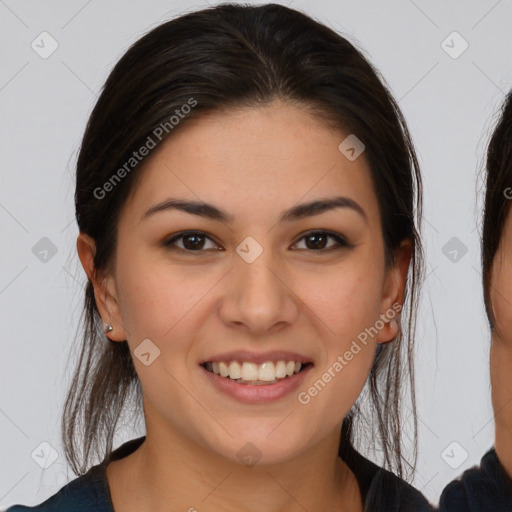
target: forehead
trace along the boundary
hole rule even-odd
[[[339,147],[349,134],[334,129],[297,107],[276,102],[267,106],[212,113],[187,121],[158,148],[146,164],[136,190],[132,191],[130,211],[139,211],[148,205],[162,200],[168,195],[231,206],[250,213],[268,211],[279,212],[295,203],[333,195],[347,196],[364,205],[369,217],[379,217],[377,201],[364,153],[354,160],[348,159]]]

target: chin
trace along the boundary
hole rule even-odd
[[[265,422],[265,429],[260,425],[258,429],[240,429],[236,432],[226,425],[226,429],[234,436],[231,437],[223,431],[222,439],[212,440],[207,444],[212,451],[232,462],[246,466],[263,465],[271,465],[285,463],[293,459],[305,449],[305,442],[309,437],[309,433],[303,432],[303,436],[295,429],[296,435],[290,435],[292,425],[285,425],[286,420],[279,425],[283,418]]]

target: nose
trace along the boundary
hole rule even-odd
[[[294,323],[297,317],[299,309],[299,299],[293,292],[293,286],[292,279],[270,250],[263,250],[259,257],[250,264],[237,254],[233,256],[234,260],[232,269],[227,278],[227,283],[219,311],[222,321],[231,328],[236,327],[247,331],[255,335],[271,334]]]

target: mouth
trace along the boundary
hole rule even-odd
[[[207,371],[227,380],[243,385],[259,386],[272,385],[291,378],[298,374],[307,371],[314,363],[290,360],[266,361],[260,364],[246,361],[234,361],[206,361],[200,365]]]

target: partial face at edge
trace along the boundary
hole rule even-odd
[[[512,220],[510,210],[506,217],[498,249],[494,257],[491,270],[489,295],[492,310],[495,320],[495,327],[493,335],[493,339],[499,343],[512,344],[512,335],[510,335],[512,322]]]
[[[211,115],[184,126],[160,147],[148,164],[141,182],[123,209],[119,223],[115,273],[108,284],[104,305],[100,305],[102,317],[114,326],[111,339],[127,340],[132,354],[146,338],[160,350],[160,355],[147,367],[135,356],[134,363],[142,385],[147,426],[171,431],[236,462],[239,449],[250,441],[262,452],[261,464],[288,460],[336,432],[362,390],[374,358],[376,342],[392,340],[398,333],[387,322],[376,337],[370,336],[341,370],[332,372],[336,362],[348,352],[359,335],[372,327],[402,299],[410,252],[405,250],[402,265],[386,273],[378,204],[364,155],[350,162],[337,148],[347,134],[338,133],[293,107],[275,103],[268,107]],[[218,390],[199,363],[238,349],[251,352],[290,351],[312,363],[298,388],[277,400],[261,403],[244,403]],[[232,216],[232,222],[215,220],[170,208],[144,217],[145,211],[170,198],[208,203]],[[280,221],[283,212],[303,203],[343,196],[362,208],[340,207],[312,216]],[[200,232],[194,235],[169,241],[184,231]],[[309,391],[320,379],[324,384],[314,396]],[[249,236],[248,258],[239,250]],[[259,247],[263,251],[253,261],[249,261]],[[311,399],[299,401],[299,393]],[[322,377],[330,370],[331,378]]]

